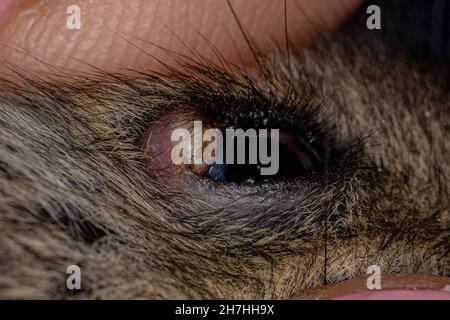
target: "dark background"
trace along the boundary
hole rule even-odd
[[[446,62],[450,62],[450,0],[368,0],[363,7],[364,13],[367,7],[372,4],[378,5],[381,10],[381,32],[386,36],[420,54],[427,55]]]

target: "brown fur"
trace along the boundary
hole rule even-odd
[[[296,292],[328,282],[335,282],[364,274],[368,265],[378,264],[384,272],[413,271],[444,275],[444,264],[449,262],[449,171],[450,145],[448,121],[450,106],[448,70],[436,68],[395,49],[370,34],[349,32],[317,42],[316,47],[287,54],[281,49],[262,60],[266,71],[258,79],[246,80],[235,70],[225,73],[207,62],[197,63],[180,72],[174,71],[168,75],[153,74],[111,75],[100,72],[89,75],[70,74],[73,85],[65,83],[64,77],[52,76],[52,85],[35,74],[21,73],[28,83],[22,87],[3,81],[0,97],[0,298],[287,298]],[[312,117],[328,131],[337,153],[330,164],[331,174],[326,181],[297,181],[292,186],[276,185],[243,188],[235,185],[219,187],[197,180],[188,190],[169,186],[145,158],[138,141],[144,129],[167,110],[186,105],[217,103],[212,97],[225,96],[244,101],[250,86],[265,97],[271,92],[278,98],[289,97],[293,106],[322,105]],[[82,272],[82,290],[75,292],[66,290],[66,267],[72,264],[80,265]]]

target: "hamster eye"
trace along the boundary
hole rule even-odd
[[[223,152],[220,161],[217,161],[218,154],[213,154],[214,160],[212,164],[193,164],[186,167],[198,176],[222,182],[242,182],[255,183],[270,179],[286,179],[293,178],[310,174],[319,169],[322,161],[318,153],[300,137],[296,137],[291,134],[282,131],[275,137],[270,135],[274,130],[269,130],[269,134],[262,134],[256,130],[256,135],[247,134],[245,141],[241,145],[233,135],[233,141],[227,141],[227,132],[231,131],[235,132],[239,129],[232,128],[218,129],[216,134],[221,134],[222,139],[218,139],[215,134],[212,144],[216,144],[215,148],[217,151],[217,143],[221,143]],[[270,157],[270,164],[277,167],[270,172],[274,174],[262,174],[261,168],[268,167],[267,161],[261,161]],[[245,159],[239,163],[239,158]],[[265,146],[267,146],[267,155],[265,154],[266,150]],[[232,152],[232,157],[227,156]],[[229,150],[231,146],[234,150]]]
[[[162,175],[180,178],[184,175],[188,175],[223,183],[248,183],[252,184],[276,180],[287,180],[314,174],[321,170],[322,164],[322,157],[319,150],[307,141],[305,137],[292,133],[285,129],[272,128],[267,125],[263,128],[241,128],[237,126],[223,126],[212,121],[192,120],[202,118],[195,113],[185,115],[178,113],[171,113],[152,123],[144,136],[144,144],[148,160],[153,168]]]

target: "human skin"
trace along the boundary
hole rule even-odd
[[[116,0],[94,1],[85,0],[73,1],[46,1],[29,0],[16,1],[17,5],[12,12],[4,12],[8,17],[0,29],[0,60],[15,64],[27,70],[49,71],[46,66],[36,61],[37,58],[49,64],[79,71],[88,70],[93,66],[111,72],[126,69],[150,70],[161,69],[159,61],[174,64],[169,55],[159,47],[181,54],[191,54],[185,43],[204,57],[217,61],[216,55],[210,44],[228,61],[248,66],[254,64],[253,56],[229,7],[227,1],[206,0],[193,0],[189,1],[177,0],[144,0],[126,1]],[[335,0],[287,0],[286,4],[288,37],[296,45],[303,45],[319,34],[334,29],[360,5],[361,0],[340,0],[338,6]],[[260,51],[272,50],[275,44],[285,42],[285,12],[284,1],[263,0],[235,1],[230,2],[241,24]],[[66,26],[67,17],[66,8],[73,3],[81,8],[81,30],[69,30]]]
[[[450,280],[446,277],[435,276],[423,274],[401,273],[397,274],[386,274],[380,275],[380,289],[368,289],[367,284],[367,277],[359,277],[350,280],[313,289],[292,297],[292,299],[362,299],[380,299],[378,300],[389,299],[387,296],[383,296],[384,292],[390,294],[396,290],[400,290],[396,296],[389,298],[400,300],[405,297],[405,293],[413,299],[427,299],[427,295],[432,299],[443,299],[450,300]],[[378,297],[376,294],[380,294]]]

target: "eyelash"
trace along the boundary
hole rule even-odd
[[[263,92],[260,86],[251,78],[244,74],[243,79],[237,79],[216,70],[205,69],[206,78],[202,75],[194,77],[183,74],[176,74],[175,76],[183,89],[179,92],[177,97],[178,103],[172,103],[167,112],[174,110],[183,106],[201,114],[204,118],[214,122],[220,127],[233,127],[258,129],[267,128],[277,128],[299,136],[309,143],[318,144],[326,134],[331,134],[333,129],[323,121],[319,121],[318,117],[324,104],[323,101],[313,102],[312,95],[307,92],[313,90],[312,86],[293,90],[294,86],[286,85],[289,89],[285,92],[280,92],[274,88],[269,89],[268,92]]]
[[[375,168],[370,159],[364,158],[364,137],[349,137],[337,142],[335,125],[321,117],[323,109],[327,104],[325,99],[318,94],[314,84],[293,83],[289,82],[277,87],[269,80],[256,80],[244,72],[237,76],[208,65],[187,65],[184,72],[172,70],[171,74],[166,76],[147,74],[149,87],[143,94],[157,97],[158,103],[150,108],[146,105],[139,108],[140,114],[127,122],[133,124],[132,128],[121,126],[122,135],[121,139],[140,147],[142,135],[150,123],[173,111],[180,112],[180,109],[196,111],[203,119],[214,122],[219,127],[233,126],[245,129],[276,128],[301,138],[312,146],[325,160],[325,166],[322,171],[327,171],[337,178],[368,172]]]

